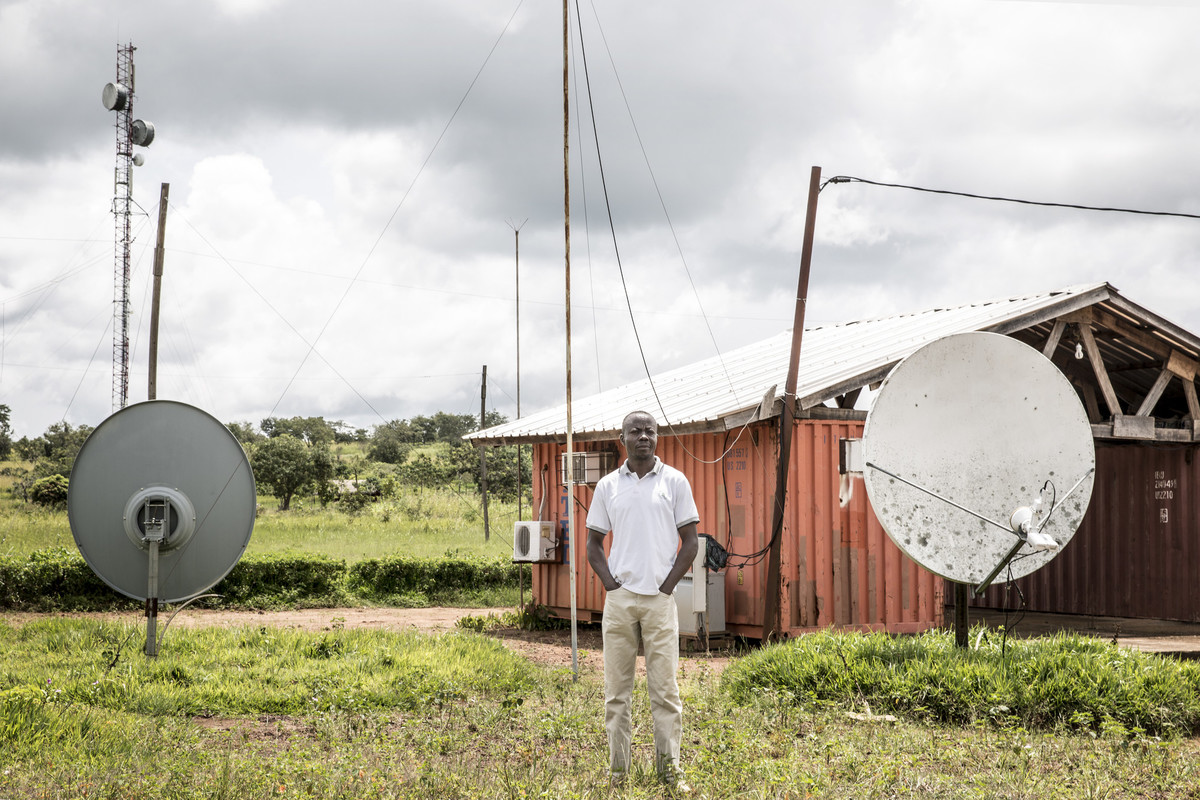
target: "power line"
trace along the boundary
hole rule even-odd
[[[830,178],[819,188],[823,190],[828,184],[858,183],[888,188],[897,188],[926,193],[963,197],[967,198],[1036,206],[1119,213],[1192,219],[1200,219],[1200,214],[1192,214],[1181,212],[1158,211],[1115,207],[1106,207],[1067,203],[1042,201],[986,195],[959,191],[938,189],[877,181],[851,176],[838,175]]]

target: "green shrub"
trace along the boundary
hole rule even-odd
[[[248,556],[241,559],[226,577],[213,588],[214,592],[222,595],[222,604],[242,607],[265,608],[296,606],[329,607],[344,604],[348,599],[345,589],[346,565],[344,561],[308,554],[296,555]]]
[[[68,478],[59,474],[54,474],[34,481],[29,491],[30,500],[36,504],[48,507],[60,507],[65,505],[67,501],[69,482]]]
[[[0,607],[15,610],[44,611],[76,611],[136,607],[134,602],[118,594],[97,577],[78,552],[62,548],[53,548],[32,553],[26,559],[12,558],[0,558]]]
[[[392,557],[359,561],[350,567],[348,581],[349,589],[363,598],[378,601],[386,601],[396,597],[425,598],[427,602],[436,604],[450,597],[464,593],[477,593],[518,586],[518,566],[502,558],[488,560],[452,557],[448,556],[441,558],[420,558]]]
[[[952,633],[942,631],[913,636],[845,633],[814,634],[764,648],[730,666],[722,676],[722,686],[736,702],[751,703],[768,696],[795,705],[865,705],[876,713],[886,713],[941,723],[1018,725],[1029,728],[1065,727],[1100,732],[1118,727],[1158,735],[1188,735],[1200,730],[1200,665],[1131,651],[1107,642],[1074,634],[1015,641],[993,636],[969,649],[955,647]]]
[[[435,605],[480,606],[507,605],[516,600],[518,567],[503,559],[463,558],[451,555],[439,559],[393,557],[360,561],[348,567],[345,561],[312,554],[245,555],[211,591],[222,596],[219,601],[202,601],[209,605],[239,608],[334,607],[370,602],[410,607]],[[35,611],[79,611],[136,608],[139,602],[123,597],[97,577],[78,552],[61,547],[34,552],[26,558],[0,557],[0,608]],[[525,572],[525,587],[529,587],[529,575]]]

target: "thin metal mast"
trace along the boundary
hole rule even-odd
[[[563,61],[564,197],[565,275],[566,279],[565,306],[566,350],[566,417],[567,429],[566,448],[567,462],[566,475],[569,563],[571,618],[571,668],[574,681],[578,679],[577,606],[576,566],[578,557],[579,537],[575,523],[573,429],[572,404],[571,323],[570,265],[569,117],[569,31],[568,0],[563,0]]]

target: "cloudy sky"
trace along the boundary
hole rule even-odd
[[[16,435],[37,435],[56,420],[95,426],[112,410],[115,114],[102,107],[101,89],[115,79],[118,44],[136,45],[134,116],[153,122],[158,135],[134,174],[130,402],[145,399],[151,275],[160,184],[170,183],[158,395],[198,405],[224,422],[315,414],[361,427],[438,411],[478,414],[481,369],[488,365],[488,408],[517,416],[515,226],[520,226],[520,388],[525,413],[563,402],[565,370],[561,4],[539,0],[153,0],[0,0],[0,402],[10,406]],[[1017,0],[753,2],[586,0],[573,10],[571,277],[574,392],[580,396],[643,377],[642,352],[652,371],[670,368],[776,334],[791,325],[810,172],[1041,201],[1200,214],[1200,2],[1024,2]],[[1192,331],[1200,331],[1200,221],[1004,204],[856,184],[837,184],[821,192],[808,309],[810,326],[1101,281]]]

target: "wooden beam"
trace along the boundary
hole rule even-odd
[[[1097,382],[1106,402],[1110,415],[1114,417],[1123,413],[1104,365],[1102,358],[1094,339],[1090,326],[1086,324],[1077,324],[1076,329],[1093,368]]]
[[[1183,380],[1183,388],[1189,411],[1189,418],[1194,421],[1200,419],[1200,403],[1197,399],[1197,392],[1194,380]]]
[[[1186,383],[1194,380],[1198,371],[1200,371],[1200,363],[1173,349],[1172,350],[1166,364],[1165,369],[1169,370],[1172,374],[1179,377]]]
[[[867,415],[867,411],[850,408],[832,408],[825,406],[817,406],[799,412],[795,415],[797,419],[831,420],[844,421],[864,421]]]
[[[1152,328],[1158,335],[1152,338],[1156,340],[1164,340],[1171,346],[1177,344],[1184,349],[1200,355],[1200,342],[1194,334],[1178,326],[1174,323],[1114,293],[1108,300],[1114,307],[1136,319],[1148,328]]]
[[[1161,359],[1167,359],[1172,349],[1168,343],[1133,325],[1116,315],[1097,308],[1093,315],[1095,324],[1109,329],[1128,342],[1134,344]]]
[[[1058,318],[1055,322],[1042,352],[1047,359],[1051,359],[1060,341],[1067,324],[1063,318]]]
[[[844,409],[848,408],[853,409],[861,393],[862,387],[859,387],[837,398],[837,406]]]
[[[1102,421],[1102,417],[1097,400],[1095,388],[1091,383],[1081,383],[1078,387],[1082,394],[1087,415],[1090,422],[1095,423]]]
[[[1147,394],[1135,415],[1141,417],[1150,416],[1154,408],[1170,380],[1174,377],[1171,371],[1165,365],[1160,372],[1155,382]]]

